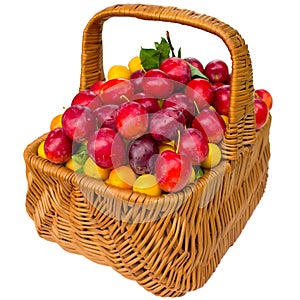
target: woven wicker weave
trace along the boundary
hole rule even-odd
[[[96,81],[104,79],[102,56],[102,35],[103,23],[111,17],[135,17],[140,19],[173,22],[198,28],[218,36],[224,41],[231,55],[232,65],[231,99],[229,113],[229,120],[222,148],[223,160],[221,164],[207,173],[199,180],[177,193],[154,197],[107,186],[95,179],[71,171],[63,166],[53,164],[37,155],[37,148],[45,138],[46,134],[29,144],[24,152],[28,185],[26,208],[29,215],[34,221],[38,234],[45,239],[58,243],[61,247],[70,252],[80,254],[97,263],[110,266],[127,278],[135,280],[146,289],[156,295],[176,297],[203,286],[215,270],[221,259],[240,234],[262,196],[266,185],[270,151],[269,140],[270,116],[267,124],[260,131],[256,132],[253,104],[253,87],[251,62],[247,47],[238,32],[215,18],[189,11],[171,7],[126,4],[113,6],[103,10],[95,15],[86,26],[83,37],[82,64],[80,90],[86,89]]]

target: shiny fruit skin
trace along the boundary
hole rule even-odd
[[[97,170],[98,167],[92,159],[90,156],[85,162],[83,166],[83,170],[84,174],[93,178],[99,179],[100,178]],[[105,169],[108,170],[110,169]]]
[[[191,124],[195,114],[195,106],[192,99],[188,98],[186,94],[177,92],[173,94],[165,100],[163,102],[162,108],[166,108],[171,107],[182,112],[186,119],[187,125]]]
[[[158,150],[159,148],[159,153],[161,153],[168,150],[175,152],[176,152],[176,151],[175,147],[169,144],[165,143],[161,143],[160,145],[159,143]]]
[[[267,90],[263,89],[258,89],[256,90],[255,91],[254,98],[256,99],[260,99],[266,103],[268,107],[268,108],[270,111],[273,105],[273,100],[271,95]]]
[[[183,59],[176,57],[169,57],[162,61],[160,65],[159,69],[165,72],[170,78],[170,79],[180,83],[181,84],[177,87],[180,88],[184,86],[182,85],[186,85],[191,79],[191,70],[187,62]]]
[[[192,169],[191,174],[189,179],[188,184],[193,183],[196,179],[196,175],[194,167],[192,167]]]
[[[221,115],[222,119],[223,119],[226,126],[227,127],[229,123],[229,119],[228,116],[224,115]]]
[[[215,91],[221,87],[225,86],[226,85],[228,84],[221,82],[215,82],[217,83],[212,83],[212,87],[214,91]]]
[[[107,105],[103,105],[94,110],[94,112],[93,112],[98,122],[98,126],[99,128],[104,127],[111,128],[115,130],[116,129],[115,125],[115,121],[117,113],[117,111],[119,108],[120,107],[114,104],[105,104]]]
[[[116,119],[116,128],[119,133],[125,138],[130,140],[139,138],[146,133],[148,129],[149,119],[147,110],[140,104],[136,102],[127,102],[120,106],[117,112]]]
[[[191,64],[191,65],[195,67],[202,73],[204,73],[204,68],[202,63],[197,59],[193,57],[186,57],[188,58],[184,58],[184,60]]]
[[[76,142],[81,143],[88,139],[89,136],[95,131],[97,126],[97,122],[95,117],[92,111],[89,107],[81,105],[72,105],[65,111],[62,117],[62,123],[63,129],[66,135],[71,139]]]
[[[159,154],[159,150],[156,141],[154,141],[151,137],[147,136],[146,136],[132,142],[129,147],[129,163],[131,167],[137,175],[148,174],[151,172],[151,158],[156,155]]]
[[[182,132],[180,136],[178,152],[181,154],[183,154],[191,160],[192,165],[199,165],[207,158],[209,149],[208,146],[208,141],[206,135],[201,131],[197,129],[193,128],[188,128]]]
[[[72,154],[72,141],[64,132],[62,128],[57,128],[49,132],[45,140],[44,146],[44,150],[46,158],[50,161],[57,164],[61,164],[66,162],[71,158]]]
[[[142,84],[143,90],[146,94],[149,94],[157,98],[161,98],[163,99],[169,97],[172,93],[174,89],[174,83],[166,73],[159,69],[152,69],[148,71],[147,71],[143,78]]]
[[[145,71],[143,70],[138,70],[134,72],[133,72],[130,77],[130,81],[133,83],[135,92],[136,93],[142,92],[143,90],[142,84],[144,75],[145,75]]]
[[[216,110],[219,114],[228,116],[228,114],[230,103],[230,87],[229,85],[225,85],[220,87],[215,90],[215,94],[213,106],[214,106]]]
[[[102,87],[103,86],[105,82],[104,80],[102,80],[95,82],[90,88],[90,90],[94,92],[97,95],[99,95]]]
[[[71,103],[71,105],[80,105],[87,106],[91,109],[93,110],[100,106],[101,105],[101,101],[99,95],[98,95],[92,90],[83,90],[76,94]]]
[[[232,74],[230,73],[229,72],[227,79],[224,83],[227,85],[230,85],[231,83]]]
[[[255,99],[254,102],[254,108],[256,123],[256,130],[258,130],[262,128],[266,123],[268,119],[269,111],[267,104],[263,101],[259,99]]]
[[[218,112],[213,110],[209,108],[205,108],[196,116],[192,124],[193,128],[195,128],[205,133],[209,142],[217,144],[221,142],[224,136],[226,128],[225,122],[224,121]]]
[[[208,155],[206,159],[201,165],[203,168],[208,169],[212,168],[216,166],[220,163],[222,156],[220,147],[216,144],[210,143],[208,144],[209,150]]]
[[[136,176],[134,172],[129,166],[125,165],[112,169],[109,175],[108,181],[111,186],[114,186],[119,188],[128,189],[132,189],[132,187],[136,179]]]
[[[126,66],[122,65],[112,65],[108,71],[107,78],[109,80],[120,78],[126,79],[130,79],[131,72],[129,70]]]
[[[72,157],[65,163],[65,167],[73,171],[77,171],[82,168],[82,165],[77,163],[77,161],[76,163]]]
[[[115,168],[121,165],[125,160],[125,146],[120,136],[117,132],[110,128],[100,128],[91,135],[88,141],[87,146],[88,152],[90,156],[97,165],[102,168]]]
[[[162,191],[159,186],[156,178],[155,175],[149,174],[143,174],[137,178],[132,187],[133,191],[145,194],[151,196],[160,196],[162,193]]]
[[[185,93],[189,98],[194,100],[196,105],[199,111],[205,107],[212,105],[214,98],[214,92],[211,83],[207,80],[200,78],[195,78],[190,81],[187,85],[185,89]]]
[[[59,114],[55,116],[52,120],[50,124],[50,130],[52,130],[56,128],[62,128],[62,118],[63,114]]]
[[[217,59],[212,61],[207,64],[204,71],[205,75],[209,78],[210,82],[214,83],[219,82],[224,82],[224,84],[227,80],[229,75],[229,72],[227,64],[224,61]]]
[[[182,112],[178,110],[171,108],[164,108],[152,115],[150,122],[150,133],[155,140],[160,141],[164,141],[173,140],[178,136],[178,131],[182,131],[186,122],[186,120]]]
[[[115,104],[119,106],[127,102],[127,99],[129,99],[133,96],[135,92],[133,83],[130,80],[119,78],[115,79],[114,79],[106,81],[103,85],[100,91],[100,93],[101,99],[103,104]]]
[[[41,158],[47,159],[47,156],[46,158],[44,147],[45,141],[42,141],[39,146],[38,149],[38,156],[43,157]]]
[[[104,181],[108,178],[110,173],[111,169],[107,169],[101,168],[95,164],[95,163],[90,156],[85,162],[83,168],[83,170],[84,174],[97,179],[101,179]]]
[[[139,70],[142,70],[143,69],[140,58],[139,56],[137,56],[133,57],[128,63],[128,66],[129,70],[131,73],[131,74]]]
[[[160,108],[158,101],[156,98],[150,95],[148,95],[142,92],[136,94],[132,97],[132,101],[136,102],[142,105],[147,111],[150,114],[157,112]]]
[[[175,152],[167,150],[161,153],[158,157],[156,161],[155,168],[155,174],[159,185],[162,190],[166,192],[176,192],[184,188],[188,183],[191,176],[192,169],[192,165],[189,159],[185,156]]]

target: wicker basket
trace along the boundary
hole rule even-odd
[[[231,55],[232,65],[231,98],[229,113],[229,122],[222,147],[223,160],[221,164],[207,173],[195,183],[189,185],[181,191],[157,197],[150,197],[145,195],[108,186],[97,180],[71,171],[63,166],[53,164],[37,155],[37,148],[45,138],[46,134],[29,144],[24,152],[28,185],[26,208],[29,215],[35,223],[38,234],[45,239],[58,243],[62,248],[70,252],[80,254],[97,263],[110,266],[127,278],[135,280],[146,289],[156,295],[176,297],[203,286],[213,273],[225,253],[238,237],[264,193],[267,179],[268,163],[270,157],[269,132],[271,116],[264,128],[256,132],[254,115],[252,70],[250,57],[244,41],[236,30],[214,18],[187,10],[170,7],[125,4],[109,7],[96,14],[87,25],[84,31],[80,90],[86,89],[93,83],[104,78],[102,59],[102,35],[103,23],[111,17],[135,17],[139,19],[173,22],[194,27],[218,36],[224,41]]]

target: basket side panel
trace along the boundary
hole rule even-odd
[[[126,236],[126,241],[122,240],[127,247],[127,252],[120,256],[132,275],[139,284],[156,295],[165,296],[175,296],[182,295],[188,291],[199,288],[204,285],[214,272],[224,255],[233,244],[241,233],[263,195],[267,180],[268,164],[270,156],[270,148],[268,140],[270,122],[257,135],[257,143],[242,153],[237,161],[231,162],[230,167],[226,171],[221,185],[217,184],[211,194],[203,187],[198,189],[199,193],[193,199],[189,198],[173,216],[166,219],[158,226],[152,225],[154,229],[151,233],[152,238],[147,240],[147,245],[156,240],[152,247],[138,247],[131,235]],[[162,240],[158,238],[163,229]],[[208,205],[203,205],[203,196]],[[139,224],[135,230],[141,229]],[[175,265],[175,261],[182,262]],[[165,223],[169,224],[164,227]],[[131,228],[131,232],[135,231]]]
[[[156,295],[173,297],[183,295],[188,291],[197,289],[205,284],[217,267],[226,252],[239,236],[263,194],[267,178],[268,163],[270,155],[268,139],[268,126],[258,134],[258,144],[243,151],[238,160],[227,165],[224,177],[219,178],[217,174],[214,181],[211,177],[209,182],[200,181],[198,188],[190,188],[194,192],[179,196],[173,201],[178,201],[182,204],[177,211],[154,222],[142,223],[119,222],[104,215],[92,205],[88,208],[83,197],[77,206],[85,206],[81,218],[89,220],[89,227],[83,233],[85,238],[81,247],[84,248],[84,255],[97,262],[98,251],[107,258],[106,263],[126,277],[135,280],[146,289]],[[97,233],[98,239],[87,241],[88,232],[91,228]],[[75,229],[80,233],[80,222]],[[129,214],[130,208],[123,208]],[[97,200],[103,204],[102,198]]]
[[[76,245],[72,239],[70,232],[69,216],[70,196],[74,188],[74,183],[72,179],[72,173],[61,166],[56,166],[37,155],[37,150],[39,145],[46,138],[45,134],[28,145],[24,152],[24,158],[26,166],[26,174],[28,185],[25,204],[28,215],[33,219],[38,234],[45,239],[59,244],[66,250],[73,253],[79,253],[76,249]]]
[[[270,151],[268,138],[270,119],[266,127],[257,133],[256,144],[244,150],[236,161],[225,161],[225,173],[221,177],[217,169],[213,170],[210,177],[204,177],[196,183],[189,186],[182,191],[159,201],[150,202],[150,199],[132,194],[125,194],[127,201],[119,201],[125,195],[120,191],[111,191],[109,187],[105,190],[90,189],[93,181],[88,181],[87,185],[80,183],[85,181],[70,179],[68,172],[61,176],[59,168],[54,175],[49,171],[46,162],[36,156],[26,160],[28,187],[26,206],[29,214],[33,219],[39,234],[45,239],[56,242],[67,251],[80,254],[97,263],[108,265],[127,278],[135,280],[144,288],[156,295],[175,297],[203,286],[214,272],[224,255],[240,234],[262,196],[266,183]],[[139,221],[148,214],[157,217],[148,223]],[[133,206],[134,203],[151,203],[144,211],[142,206]],[[111,217],[111,211],[123,216],[123,220]]]
[[[258,135],[258,142],[250,151],[246,151],[243,159],[235,161],[232,167],[233,169],[229,177],[224,178],[224,183],[220,191],[222,193],[220,206],[212,205],[211,210],[212,217],[203,221],[209,225],[209,231],[202,230],[202,246],[204,248],[208,245],[207,241],[211,242],[208,248],[209,256],[198,262],[194,259],[193,269],[185,269],[182,275],[182,292],[197,289],[204,285],[214,272],[225,254],[238,238],[258,204],[264,192],[266,186],[268,175],[268,164],[270,157],[270,147],[268,139],[270,121],[267,126]],[[213,214],[213,208],[219,207],[217,214]],[[247,173],[243,167],[243,165],[248,166]],[[230,185],[225,181],[230,178]],[[231,188],[231,192],[228,198],[228,193]],[[236,183],[231,179],[235,177]],[[200,227],[205,226],[203,222]],[[253,163],[250,168],[250,162]],[[201,230],[197,233],[201,234]],[[235,165],[240,163],[240,166]]]

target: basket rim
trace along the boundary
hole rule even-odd
[[[218,194],[221,188],[227,184],[231,177],[231,173],[235,170],[236,166],[244,160],[243,165],[247,167],[247,170],[251,170],[253,159],[249,161],[247,157],[251,156],[256,147],[263,147],[270,140],[264,136],[269,135],[271,120],[271,115],[269,114],[268,122],[263,128],[256,132],[257,142],[253,145],[249,145],[244,147],[237,160],[233,161],[228,159],[223,159],[219,165],[209,171],[203,176],[193,183],[188,184],[185,188],[175,193],[169,193],[158,196],[150,196],[136,192],[107,185],[101,181],[84,174],[77,173],[62,165],[55,164],[38,155],[38,146],[46,138],[47,132],[25,147],[24,154],[24,158],[26,166],[26,172],[29,185],[32,184],[32,178],[44,181],[42,177],[45,176],[51,178],[51,184],[53,183],[54,189],[60,189],[60,181],[71,186],[72,193],[68,199],[68,205],[72,203],[72,194],[78,195],[78,191],[87,200],[85,204],[89,205],[95,214],[102,213],[104,209],[109,208],[107,216],[126,223],[137,223],[154,221],[159,218],[165,217],[171,215],[187,205],[193,206],[196,210],[202,208],[209,209],[215,203],[214,199]],[[129,213],[123,220],[123,216],[114,214],[116,213],[112,209],[117,206],[121,206],[132,211],[131,216]],[[151,215],[153,208],[156,211],[149,217],[148,215],[145,220],[139,216],[150,211]],[[137,209],[142,209],[142,214],[136,215]],[[30,175],[30,172],[35,173]]]
[[[219,165],[212,169],[206,170],[203,176],[194,182],[189,184],[179,191],[174,193],[165,193],[160,196],[151,196],[138,192],[132,190],[128,190],[109,185],[105,183],[100,179],[93,178],[85,174],[79,173],[68,168],[62,164],[55,164],[42,157],[37,154],[37,150],[40,143],[44,141],[48,133],[45,133],[26,146],[23,154],[26,165],[30,165],[35,169],[40,169],[46,174],[62,180],[67,181],[72,184],[95,189],[99,193],[105,193],[118,194],[122,199],[127,201],[141,204],[142,203],[147,203],[160,201],[162,200],[167,201],[171,201],[171,198],[176,195],[176,199],[179,195],[188,195],[196,189],[200,189],[204,187],[210,179],[210,177],[217,178],[223,171],[228,169],[230,160],[224,159],[222,160]]]

